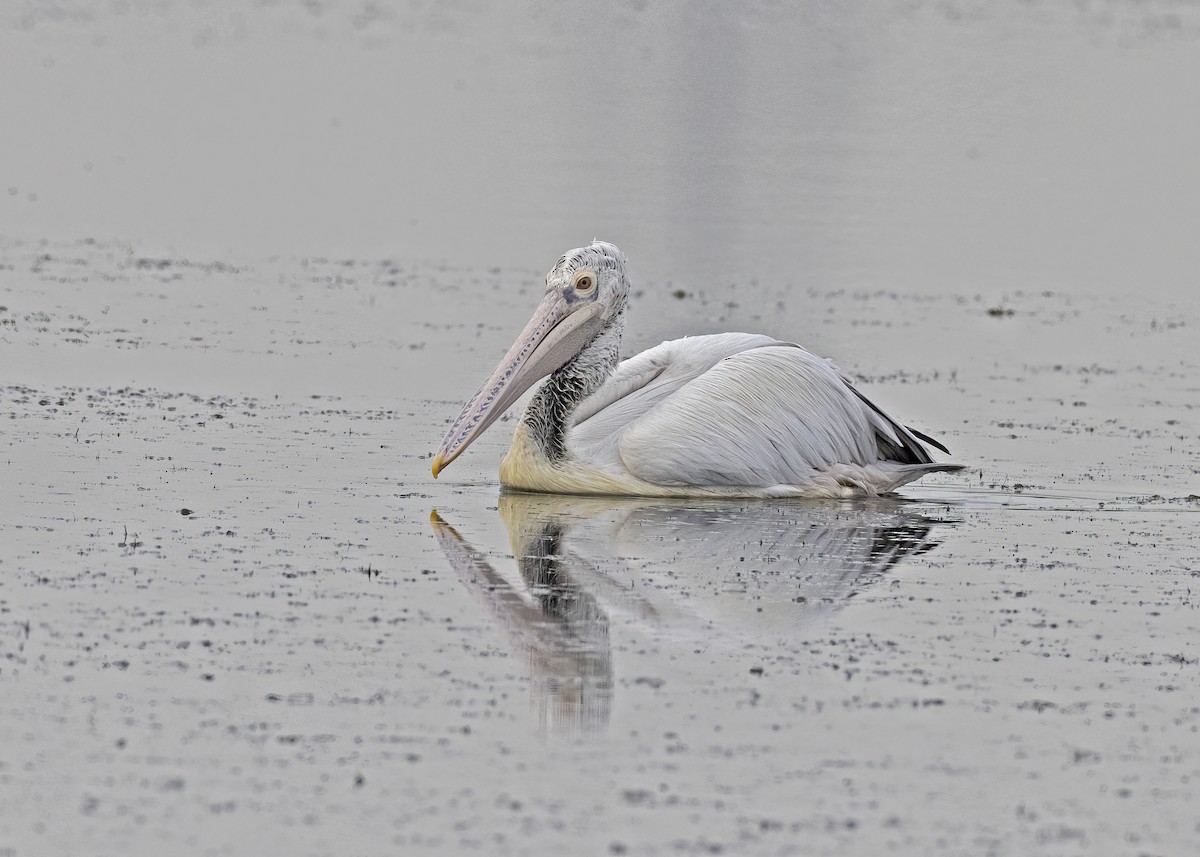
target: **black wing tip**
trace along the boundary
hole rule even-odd
[[[922,465],[925,473],[946,472],[957,472],[967,469],[969,465],[957,464],[951,464],[933,463],[935,464]]]
[[[847,382],[847,386],[855,395],[862,402],[893,428],[900,442],[899,446],[877,431],[876,436],[881,456],[884,460],[893,460],[908,464],[929,464],[934,462],[928,452],[918,441],[926,443],[948,455],[952,454],[943,444],[922,432],[900,424],[884,412],[857,389]]]
[[[941,443],[935,439],[922,432],[912,428],[907,425],[905,428],[917,438],[922,441],[934,447],[947,455],[951,454],[949,450]]]

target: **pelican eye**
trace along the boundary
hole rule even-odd
[[[585,293],[591,290],[595,284],[595,278],[590,272],[580,272],[574,277],[573,284],[576,291],[581,293]]]

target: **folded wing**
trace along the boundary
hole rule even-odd
[[[574,453],[594,467],[623,469],[646,482],[668,486],[704,485],[753,486],[802,485],[845,466],[920,471],[947,468],[934,463],[916,436],[867,400],[831,364],[800,347],[764,337],[745,334],[722,334],[669,341],[622,364],[609,382],[580,408],[569,442]]]

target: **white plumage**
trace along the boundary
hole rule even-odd
[[[836,497],[885,493],[933,471],[961,469],[959,465],[935,464],[920,441],[941,445],[900,425],[860,395],[834,365],[796,345],[760,335],[735,333],[690,337],[666,342],[615,365],[628,291],[624,257],[615,246],[598,242],[565,255],[548,275],[546,296],[521,337],[455,422],[434,461],[435,475],[539,377],[551,376],[528,407],[501,468],[502,483],[533,491],[654,496],[807,496]]]

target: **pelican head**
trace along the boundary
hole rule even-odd
[[[551,374],[585,351],[600,335],[621,321],[629,290],[625,256],[614,244],[594,240],[591,245],[573,250],[562,256],[547,275],[545,293],[532,317],[504,357],[452,424],[432,462],[434,477],[459,455],[537,381]]]

